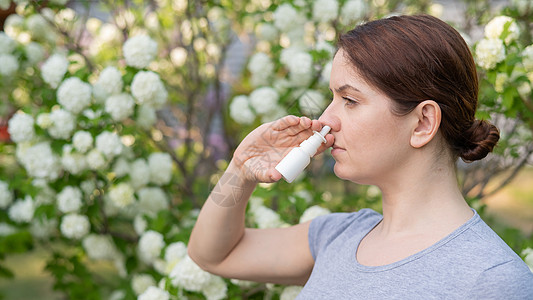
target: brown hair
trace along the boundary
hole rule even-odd
[[[474,161],[484,158],[494,147],[499,139],[499,130],[487,121],[475,119],[478,96],[478,84],[476,68],[472,55],[467,45],[459,33],[446,23],[434,17],[426,15],[416,16],[396,16],[366,23],[340,36],[338,46],[343,49],[347,57],[363,78],[393,100],[393,109],[395,113],[401,115],[409,113],[420,103],[425,100],[433,100],[440,106],[442,113],[440,130],[455,156],[467,161]]]

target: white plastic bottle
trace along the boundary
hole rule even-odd
[[[315,131],[313,135],[304,141],[297,147],[291,150],[278,164],[275,169],[280,172],[287,182],[291,183],[307,166],[310,162],[310,158],[314,156],[316,152],[322,143],[326,143],[325,135],[332,129],[328,126],[324,126],[320,132]]]

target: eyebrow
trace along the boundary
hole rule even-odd
[[[345,90],[349,89],[360,93],[360,90],[353,86],[346,84],[338,88],[335,88],[335,90],[338,94],[339,93]],[[331,87],[330,90],[331,92]]]

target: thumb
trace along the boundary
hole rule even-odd
[[[266,174],[269,179],[272,181],[270,182],[275,182],[279,181],[282,177],[282,174],[274,168],[270,168],[272,169],[267,170]]]

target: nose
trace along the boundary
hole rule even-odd
[[[339,131],[341,127],[340,119],[339,119],[338,115],[335,111],[334,101],[332,101],[324,111],[318,120],[322,125],[331,127],[331,132]]]

